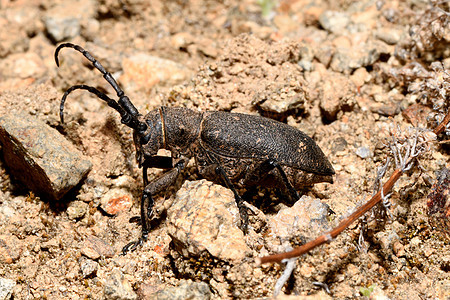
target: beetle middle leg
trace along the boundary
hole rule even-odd
[[[172,185],[177,180],[178,176],[185,167],[188,161],[186,158],[181,158],[173,167],[173,168],[156,179],[149,183],[148,182],[148,178],[146,172],[149,167],[168,168],[169,160],[171,166],[171,158],[165,158],[161,156],[157,156],[146,159],[143,164],[144,183],[147,183],[142,193],[140,212],[140,221],[142,228],[142,232],[140,238],[136,241],[131,242],[124,246],[121,253],[124,255],[129,251],[133,251],[147,240],[149,231],[149,220],[153,214],[153,209],[154,201],[152,196],[162,191]]]

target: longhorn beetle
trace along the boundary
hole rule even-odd
[[[103,76],[116,92],[119,100],[115,101],[94,87],[85,85],[74,85],[65,92],[61,100],[60,111],[61,124],[64,122],[63,115],[64,104],[67,97],[72,91],[79,89],[87,90],[103,100],[121,115],[121,122],[133,129],[133,138],[136,150],[136,157],[139,167],[143,169],[144,188],[140,206],[140,218],[142,233],[138,240],[123,246],[123,254],[135,249],[148,239],[149,223],[153,213],[154,195],[166,189],[174,183],[191,157],[195,159],[199,172],[206,179],[223,184],[233,192],[241,218],[241,229],[246,233],[248,224],[248,212],[243,200],[236,190],[235,186],[258,186],[279,187],[295,201],[299,199],[297,190],[320,182],[333,182],[332,176],[335,172],[332,166],[316,143],[304,133],[286,124],[265,117],[220,111],[198,112],[186,108],[160,107],[143,116],[137,110],[109,72],[87,51],[75,44],[63,43],[57,47],[54,54],[56,65],[59,66],[58,54],[62,48],[72,48],[84,55]],[[169,170],[149,183],[147,172],[148,168],[159,168]],[[158,149],[168,149],[171,153],[171,157],[157,155]]]

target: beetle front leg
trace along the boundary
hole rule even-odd
[[[231,182],[222,166],[218,165],[216,165],[215,170],[216,174],[221,176],[225,183],[228,189],[229,188],[233,192],[235,199],[236,203],[238,207],[241,220],[241,225],[240,227],[244,234],[248,232],[248,212],[249,208],[246,207],[242,198],[237,192],[237,191],[234,186]]]
[[[152,217],[154,200],[153,200],[152,196],[160,192],[174,184],[182,170],[184,169],[188,162],[186,158],[183,158],[175,164],[173,169],[163,174],[158,178],[148,184],[144,189],[141,201],[141,205],[140,218],[142,228],[142,232],[140,237],[137,241],[131,242],[124,246],[122,250],[122,254],[125,255],[128,251],[132,251],[142,244],[147,240],[149,231],[149,219]]]

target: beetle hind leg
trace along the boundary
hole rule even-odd
[[[250,186],[254,185],[258,185],[261,181],[267,177],[272,170],[276,169],[289,195],[294,202],[298,200],[300,196],[296,189],[294,188],[282,167],[276,160],[271,159],[267,159],[256,167],[252,171],[248,173],[244,180],[245,184]]]

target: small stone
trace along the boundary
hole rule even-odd
[[[183,49],[188,48],[186,47],[194,42],[194,38],[190,33],[186,32],[180,32],[173,35],[170,40],[172,46],[176,49]]]
[[[370,156],[371,154],[370,149],[364,146],[360,146],[362,147],[358,147],[355,152],[360,158],[364,159]]]
[[[56,130],[52,128],[37,118],[22,112],[15,113],[0,117],[0,142],[3,147],[4,159],[12,174],[34,192],[47,198],[53,200],[58,200],[64,196],[67,192],[81,181],[92,167],[92,164],[68,141]]]
[[[308,196],[302,196],[292,207],[288,207],[280,210],[276,216],[269,218],[268,224],[271,234],[274,238],[273,244],[276,248],[279,244],[297,237],[300,238],[312,238],[325,231],[328,230],[328,223],[327,219],[329,208],[327,205],[318,200]],[[278,249],[274,248],[273,251],[279,251]]]
[[[100,202],[101,202],[100,206],[107,214],[111,215],[115,215],[120,212],[127,210],[131,208],[133,204],[133,200],[131,195],[126,189],[114,188],[106,192],[101,198]]]
[[[86,213],[88,209],[89,205],[86,203],[82,201],[74,201],[70,203],[67,209],[67,213],[70,220],[74,220],[81,219]]]
[[[354,107],[356,103],[354,97],[354,92],[355,88],[352,82],[346,77],[338,73],[332,72],[325,81],[319,83],[320,101],[320,107],[325,117],[326,118],[331,121],[336,119],[338,112],[344,109],[348,110]]]
[[[194,256],[198,256],[205,251],[211,255],[224,260],[233,261],[239,261],[243,259],[249,251],[244,238],[243,233],[238,226],[240,218],[233,194],[230,190],[205,180],[199,181],[186,181],[177,193],[174,202],[167,212],[168,226],[168,233],[181,250],[182,254],[188,257]]]
[[[390,45],[394,45],[398,43],[402,37],[404,31],[400,30],[391,28],[386,28],[384,27],[379,29],[375,32],[375,37]]]
[[[214,58],[218,56],[218,50],[216,44],[213,40],[205,38],[201,38],[203,39],[198,39],[196,45],[197,46],[199,51],[201,52],[206,56]]]
[[[139,53],[123,59],[122,66],[124,73],[120,78],[120,80],[126,90],[138,90],[149,91],[155,84],[162,83],[172,85],[177,84],[190,77],[190,72],[188,68],[183,65],[170,60],[142,53]]]
[[[25,52],[29,46],[29,38],[28,38],[25,30],[19,26],[16,22],[12,22],[0,17],[0,25],[2,29],[0,32],[0,59],[5,57],[12,53]]]
[[[22,244],[18,238],[16,236],[12,235],[8,235],[4,234],[6,235],[0,235],[0,261],[1,263],[10,264],[18,260],[22,252]]]
[[[190,280],[186,280],[176,287],[168,288],[164,290],[159,291],[152,296],[153,299],[160,300],[172,300],[195,299],[206,299],[204,300],[211,299],[212,295],[208,285],[204,282],[193,282]]]
[[[129,281],[125,279],[123,274],[118,268],[114,268],[111,273],[111,274],[107,279],[105,283],[104,290],[104,298],[110,300],[132,300],[137,299],[137,296],[133,290],[131,285]]]
[[[0,70],[2,70],[2,74],[1,74],[3,78],[19,78],[23,79],[30,78],[39,78],[45,75],[47,69],[44,64],[44,62],[38,54],[30,52],[24,54],[20,53],[12,54],[0,62]]]
[[[97,237],[90,235],[88,236],[87,236],[82,247],[81,252],[82,254],[91,259],[95,260],[101,257],[104,257],[109,258],[114,256],[115,252],[113,247],[105,242],[105,241]]]
[[[393,250],[397,257],[402,257],[406,255],[406,253],[404,249],[404,246],[399,241],[395,241],[393,245]]]
[[[320,23],[323,28],[330,32],[335,33],[342,33],[342,32],[347,26],[350,22],[350,18],[348,14],[343,12],[333,11],[325,11],[320,15],[319,20]]]
[[[94,261],[83,256],[81,256],[78,261],[83,277],[84,278],[90,278],[95,276],[98,269],[98,263]]]
[[[57,238],[53,238],[41,244],[41,249],[52,253],[56,253],[60,248],[60,242]]]
[[[343,48],[337,48],[330,63],[330,68],[334,71],[349,74],[352,70],[360,68],[373,65],[379,58],[381,54],[386,53],[390,53],[387,45],[379,41],[375,40],[371,40],[366,42],[361,42],[356,45],[352,44],[352,46]]]
[[[350,77],[350,79],[353,83],[355,86],[360,87],[362,86],[371,79],[371,75],[369,73],[366,69],[367,68],[357,68]]]
[[[0,278],[0,299],[4,299],[6,300],[11,298],[12,296],[13,288],[15,287],[16,283],[14,280],[4,278]]]
[[[88,0],[83,1],[67,2],[61,2],[60,4],[56,5],[47,11],[43,19],[47,32],[54,41],[59,42],[67,39],[71,39],[79,35],[81,30],[81,24],[82,18],[88,19],[94,17],[95,9],[92,1]]]

